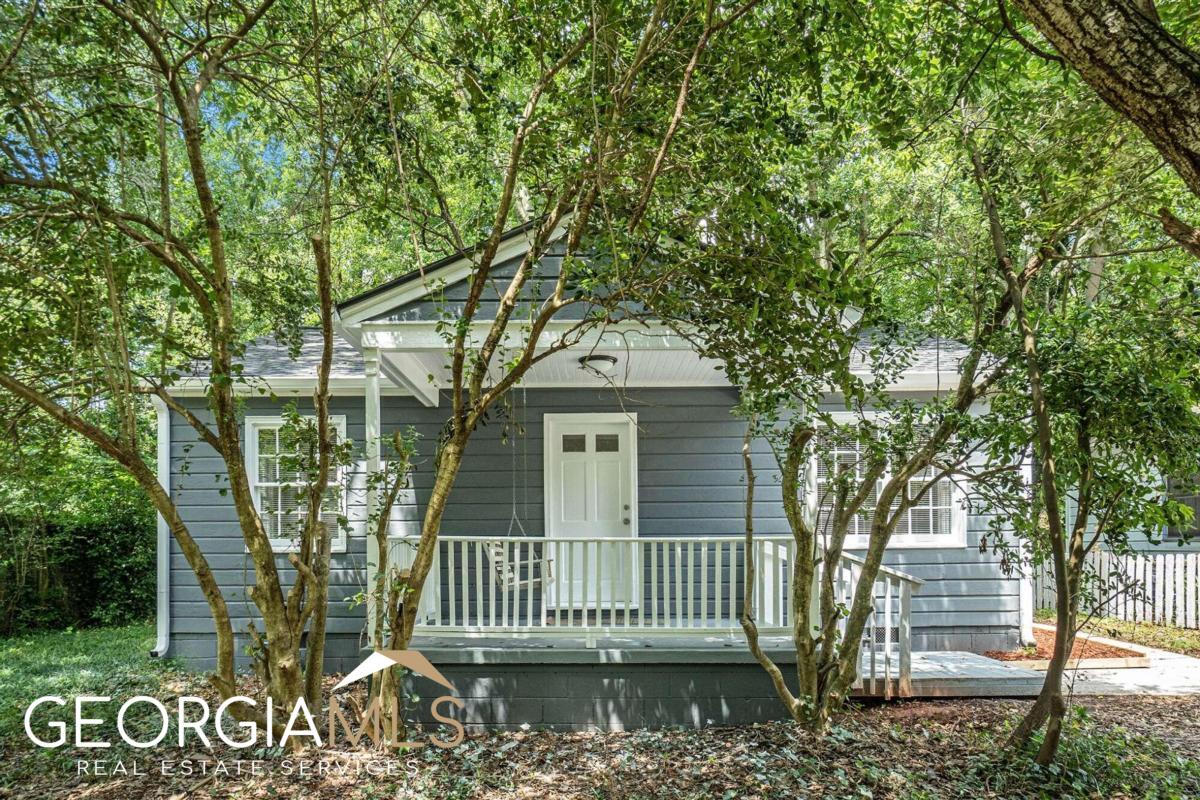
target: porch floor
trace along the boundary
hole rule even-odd
[[[712,664],[754,664],[743,638],[714,633],[706,636],[672,636],[596,637],[591,643],[582,637],[476,638],[417,635],[410,646],[421,651],[433,664],[476,665],[689,665],[697,667]],[[913,697],[1032,696],[1039,692],[1045,675],[1041,672],[1008,664],[973,653],[958,651],[928,651],[912,653]],[[791,664],[796,661],[789,637],[763,637],[759,642],[777,664]],[[898,655],[893,649],[890,674],[898,675]],[[875,651],[878,674],[882,673],[883,651]],[[864,674],[871,656],[868,650],[863,655]]]

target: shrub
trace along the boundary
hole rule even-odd
[[[3,522],[4,535],[0,555],[0,634],[7,635],[22,631],[76,626],[117,625],[146,620],[153,614],[155,591],[155,528],[152,514],[128,510],[108,518],[47,524],[38,520],[6,518]]]

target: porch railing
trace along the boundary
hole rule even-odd
[[[745,594],[745,540],[743,536],[604,538],[441,536],[419,609],[418,634],[458,637],[578,637],[593,645],[597,638],[642,635],[741,636],[740,618]],[[859,686],[863,692],[886,696],[911,694],[911,595],[923,581],[884,566],[874,582],[875,604],[864,631]],[[791,635],[790,580],[795,544],[791,537],[759,537],[754,540],[753,606],[760,633],[767,636]],[[844,554],[837,564],[834,584],[838,603],[849,605],[864,562]],[[411,562],[414,540],[392,539],[391,563],[402,567]],[[809,616],[815,622],[816,598]]]

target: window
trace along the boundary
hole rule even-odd
[[[966,543],[965,510],[952,480],[942,478],[925,490],[934,476],[934,469],[929,468],[909,481],[909,494],[914,497],[924,491],[918,502],[899,520],[889,543],[889,547],[963,547]],[[820,448],[821,454],[815,456],[819,532],[826,535],[831,532],[837,476],[848,475],[848,488],[851,493],[858,491],[867,467],[866,458],[858,441],[844,437],[832,442],[827,440]],[[845,547],[849,549],[861,549],[867,546],[878,494],[890,477],[887,468],[870,489],[860,511],[848,523]]]
[[[246,444],[247,468],[253,499],[274,549],[284,551],[297,548],[300,529],[307,512],[302,495],[304,483],[303,477],[286,463],[289,449],[296,447],[284,428],[284,421],[279,417],[248,417],[246,421]],[[344,552],[346,548],[346,533],[338,519],[346,515],[345,469],[335,466],[331,471],[322,517],[331,531],[333,552]],[[339,440],[345,437],[345,416],[332,416],[330,421]]]
[[[1191,479],[1184,480],[1172,479],[1167,480],[1167,489],[1169,498],[1191,508],[1194,516],[1190,523],[1185,526],[1169,526],[1165,538],[1169,541],[1178,541],[1186,537],[1190,540],[1200,536],[1200,476],[1195,476]]]
[[[619,452],[619,434],[596,434],[595,438],[596,452]]]

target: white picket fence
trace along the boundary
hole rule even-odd
[[[1099,608],[1098,614],[1130,621],[1143,621],[1189,628],[1200,628],[1200,553],[1147,553],[1131,556],[1121,556],[1105,551],[1093,551],[1087,555],[1088,570],[1093,576],[1086,586],[1090,601],[1080,604],[1083,614],[1092,608]],[[1034,575],[1034,600],[1037,608],[1055,608],[1056,593],[1052,574],[1048,567]]]

